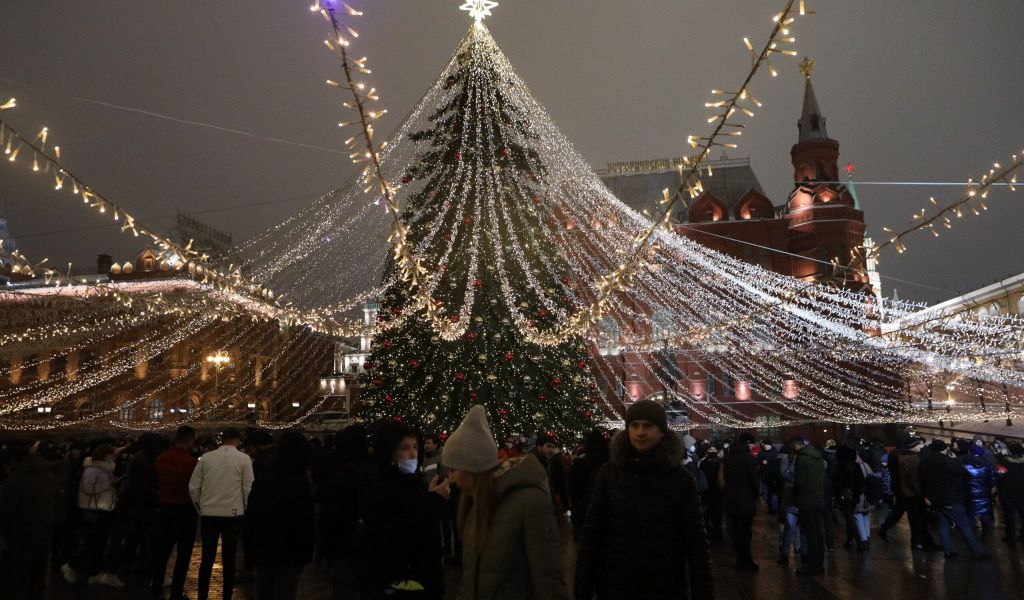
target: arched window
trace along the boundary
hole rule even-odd
[[[130,404],[125,404],[120,407],[118,414],[118,420],[124,422],[133,420],[134,406]]]
[[[620,334],[620,329],[616,321],[611,316],[606,316],[601,319],[599,334],[599,345],[600,353],[604,355],[611,354],[618,354],[619,350]]]
[[[148,408],[148,420],[153,421],[159,421],[163,419],[164,415],[164,404],[161,399],[158,398],[151,401]]]
[[[667,311],[663,309],[658,309],[652,317],[652,341],[658,342],[668,339],[671,333],[672,327],[672,321],[671,314]]]

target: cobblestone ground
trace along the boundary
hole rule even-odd
[[[1024,543],[1013,546],[1003,544],[1001,527],[984,543],[993,556],[989,561],[975,562],[965,558],[967,549],[961,548],[962,558],[946,561],[940,553],[912,552],[909,547],[909,532],[905,520],[890,533],[888,545],[875,536],[868,552],[861,554],[839,548],[827,556],[827,576],[805,578],[793,575],[794,563],[786,566],[776,565],[778,536],[774,518],[764,514],[755,521],[754,554],[761,567],[760,574],[739,573],[732,568],[733,560],[727,543],[719,542],[713,546],[713,564],[717,597],[723,599],[748,600],[803,597],[817,599],[924,599],[944,600],[1024,598]],[[79,584],[71,587],[55,571],[49,581],[49,598],[53,600],[121,600],[152,599],[141,575],[127,574],[128,587],[121,590]],[[298,598],[305,600],[330,600],[332,596],[325,565],[315,562],[303,571]],[[196,600],[199,551],[196,547],[185,591],[192,600]],[[447,598],[458,599],[460,572],[452,566],[447,573]],[[215,567],[211,589],[211,600],[221,600],[221,573],[219,561]],[[236,582],[235,600],[252,600],[251,582]],[[566,573],[571,573],[575,555],[573,545],[566,535]],[[836,532],[841,544],[843,536],[841,524]]]

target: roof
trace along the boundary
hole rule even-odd
[[[801,116],[798,122],[799,132],[799,142],[829,139],[826,126],[826,120],[819,107],[810,77],[807,75]]]
[[[609,163],[607,168],[597,172],[604,183],[622,202],[641,213],[645,211],[653,216],[659,208],[664,189],[668,188],[671,195],[680,187],[679,159],[662,159]],[[724,158],[711,162],[712,176],[702,175],[702,184],[705,191],[713,194],[725,203],[726,207],[731,213],[738,201],[752,189],[761,195],[765,194],[750,165],[749,157],[732,159]],[[677,206],[674,216],[674,221],[686,221],[686,209],[682,206]]]

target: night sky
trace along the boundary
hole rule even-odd
[[[156,230],[167,230],[179,208],[234,234],[236,242],[281,220],[313,198],[350,182],[355,173],[342,149],[342,96],[323,82],[340,74],[323,44],[327,25],[300,0],[76,0],[4,0],[0,18],[0,97],[17,97],[19,107],[1,116],[30,136],[46,124],[64,151],[67,166],[108,198],[127,207]],[[807,0],[818,13],[795,23],[796,49],[817,61],[813,82],[832,137],[841,142],[841,163],[854,162],[858,181],[963,182],[1024,149],[1023,3],[1018,0]],[[568,137],[596,168],[610,161],[666,157],[684,154],[686,135],[707,132],[705,103],[711,88],[732,89],[740,83],[750,63],[741,38],[764,41],[781,0],[503,0],[487,24],[510,60]],[[883,254],[884,294],[898,288],[901,297],[937,301],[1022,272],[1024,193],[994,192],[982,217],[969,216],[937,240],[925,232],[909,238],[907,255]],[[431,84],[470,23],[458,0],[351,0],[367,14],[357,21],[353,55],[369,57],[373,81],[390,113],[377,131],[387,133]],[[141,249],[66,192],[53,192],[51,180],[32,175],[24,154],[19,168],[0,163],[0,209],[26,254],[91,272],[96,253],[110,253],[125,261]],[[732,157],[747,156],[773,203],[781,204],[792,187],[789,149],[796,139],[803,84],[795,58],[780,58],[778,78],[760,75],[751,90],[766,106],[749,125]],[[870,233],[881,236],[881,226],[902,227],[934,195],[942,204],[961,197],[964,187],[858,186]],[[69,94],[314,146],[319,149],[190,125],[76,100]]]

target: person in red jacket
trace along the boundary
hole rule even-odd
[[[174,444],[171,448],[158,456],[155,463],[158,478],[159,510],[159,535],[154,556],[151,586],[155,598],[162,598],[167,565],[172,549],[177,545],[177,553],[171,585],[171,600],[181,600],[185,598],[183,589],[196,537],[197,513],[188,489],[190,479],[198,461],[191,453],[196,439],[196,431],[192,427],[182,426],[177,431]]]

